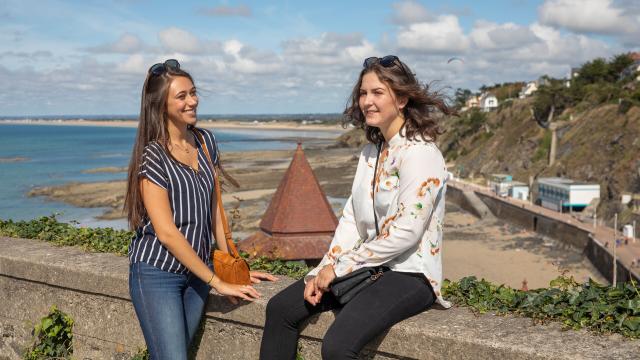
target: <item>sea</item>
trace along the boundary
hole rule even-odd
[[[126,228],[126,220],[99,220],[95,218],[104,212],[105,208],[81,208],[58,202],[48,200],[43,197],[30,197],[26,194],[35,187],[57,185],[72,182],[94,182],[126,179],[126,172],[110,173],[86,173],[87,170],[105,167],[124,167],[128,165],[136,132],[135,128],[123,127],[13,124],[0,124],[0,219],[27,220],[55,214],[60,221],[78,223],[80,226]],[[295,149],[298,141],[309,142],[335,139],[340,132],[331,131],[270,130],[256,129],[214,129],[213,130],[222,152],[266,150]]]

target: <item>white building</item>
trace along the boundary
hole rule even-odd
[[[479,97],[475,95],[472,95],[466,100],[465,105],[465,110],[473,108],[479,107],[480,101]]]
[[[512,176],[507,174],[491,174],[488,184],[492,192],[499,196],[506,197],[509,193],[509,189],[512,184]]]
[[[537,180],[538,193],[538,197],[536,202],[546,208],[561,212],[570,211],[582,211],[594,198],[600,198],[600,184],[589,184],[576,182],[570,179],[558,178],[541,178]]]
[[[490,93],[484,93],[480,96],[479,105],[483,112],[488,112],[497,108],[498,106],[498,101],[496,96]]]
[[[529,199],[529,186],[525,183],[513,181],[511,186],[509,190],[509,196],[513,198],[521,200],[526,201]]]
[[[619,79],[623,79],[627,77],[635,76],[635,81],[640,81],[640,60],[635,60],[635,61],[621,72],[619,76]]]
[[[519,99],[523,99],[530,96],[538,90],[538,85],[537,81],[531,81],[525,84],[519,93]]]

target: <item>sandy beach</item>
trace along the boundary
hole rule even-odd
[[[198,120],[197,126],[207,128],[232,129],[250,129],[273,130],[308,131],[330,131],[343,132],[346,130],[339,124],[319,124],[315,123],[309,124],[304,124],[300,122],[290,121],[256,121],[252,122],[223,119],[217,119],[213,120],[204,118]],[[82,119],[66,120],[44,120],[35,119],[31,120],[0,120],[0,124],[46,125],[67,126],[83,126],[106,127],[127,127],[134,128],[138,126],[138,121],[128,120],[86,120]]]

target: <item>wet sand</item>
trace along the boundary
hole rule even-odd
[[[520,289],[525,281],[529,289],[548,287],[550,281],[563,274],[574,277],[578,282],[584,282],[590,277],[601,283],[608,283],[580,250],[557,241],[501,221],[490,223],[480,220],[451,203],[447,203],[447,211],[445,219],[443,257],[444,276],[452,280],[457,280],[465,276],[474,275],[498,284],[505,284],[511,287]]]
[[[25,157],[0,157],[0,163],[4,163],[21,162],[28,161],[29,159]]]

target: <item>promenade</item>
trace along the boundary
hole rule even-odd
[[[594,225],[592,221],[586,222],[580,220],[574,215],[579,213],[561,213],[533,204],[529,201],[525,201],[509,197],[502,197],[497,195],[487,187],[458,179],[448,181],[448,185],[455,187],[461,190],[473,191],[503,202],[522,208],[530,212],[572,225],[590,233],[593,240],[604,247],[609,252],[613,254],[616,242],[614,229],[601,224]],[[625,246],[621,232],[617,232],[617,238],[621,240],[615,250],[618,261],[623,264],[628,268],[637,271],[638,267],[634,268],[631,266],[634,259],[637,261],[640,257],[640,239],[636,238],[634,242],[631,238]]]

